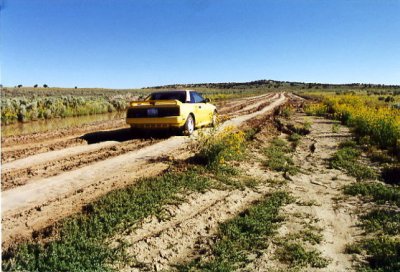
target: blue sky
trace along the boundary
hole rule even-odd
[[[6,86],[44,84],[62,87],[96,87],[129,88],[179,83],[224,82],[238,82],[265,79],[312,82],[339,83],[357,82],[389,84],[400,84],[400,0],[334,0],[274,0],[209,0],[56,0],[5,0],[2,5],[0,22],[1,56],[1,83]]]

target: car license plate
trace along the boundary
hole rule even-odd
[[[150,117],[158,116],[158,109],[154,108],[149,108],[151,109],[147,109],[147,115]]]

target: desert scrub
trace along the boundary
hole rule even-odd
[[[286,234],[284,237],[277,238],[275,241],[276,245],[281,248],[278,252],[278,258],[280,254],[280,253],[285,252],[285,246],[291,243],[293,244],[294,243],[303,245],[307,244],[308,245],[315,245],[320,244],[323,240],[323,236],[321,233],[322,229],[316,227],[310,224],[304,224],[304,228],[298,232]]]
[[[365,214],[360,217],[361,221],[361,226],[368,232],[381,232],[385,234],[391,235],[395,235],[400,234],[400,212],[397,210],[385,209],[379,208],[381,209],[375,209]]]
[[[7,124],[14,123],[18,121],[23,122],[27,122],[40,119],[46,119],[75,116],[98,114],[116,111],[124,111],[127,107],[127,101],[122,97],[92,97],[70,96],[60,96],[58,97],[38,97],[28,98],[24,97],[8,98],[2,98],[1,103],[1,120],[2,124]]]
[[[322,268],[326,267],[329,263],[327,259],[322,257],[320,252],[316,250],[309,250],[305,249],[301,243],[297,242],[285,242],[282,247],[277,250],[277,254],[280,261],[287,264],[291,267],[299,267],[299,268],[308,266],[316,268]]]
[[[181,265],[177,266],[180,271],[233,271],[239,268],[242,268],[251,261],[248,258],[250,254],[260,255],[262,250],[266,249],[269,245],[271,236],[273,236],[282,219],[279,213],[281,207],[292,201],[292,198],[285,192],[276,192],[267,196],[261,201],[256,203],[247,210],[243,212],[231,220],[223,223],[219,226],[218,239],[211,249],[211,257],[207,260],[197,259],[190,263],[185,265]]]
[[[362,254],[367,261],[359,264],[358,271],[377,271],[381,272],[400,271],[400,240],[398,236],[400,232],[400,214],[398,208],[400,205],[400,187],[396,186],[388,185],[376,182],[373,183],[359,182],[345,187],[344,192],[350,195],[359,195],[366,202],[371,203],[375,206],[372,210],[360,216],[360,225],[365,231],[366,235],[357,242],[347,246],[347,253],[354,254]],[[376,208],[377,205],[385,205],[380,207]]]
[[[358,137],[369,136],[372,143],[384,149],[392,149],[399,152],[400,146],[400,109],[393,107],[383,101],[379,101],[372,97],[362,94],[340,94],[338,95],[324,94],[321,103],[309,105],[305,110],[308,114],[317,115],[322,115],[330,117],[340,121],[344,124],[353,128]]]
[[[350,195],[356,196],[357,195],[371,199],[379,204],[383,204],[387,203],[396,205],[400,207],[400,187],[387,185],[381,183],[375,182],[358,182],[344,187],[344,193]]]
[[[332,168],[343,170],[348,174],[354,177],[358,180],[373,179],[377,177],[377,176],[374,170],[368,166],[363,164],[358,161],[359,156],[361,155],[361,151],[355,148],[350,146],[345,146],[346,142],[337,152],[335,152],[329,162],[329,166]]]
[[[305,113],[308,115],[321,116],[325,116],[326,112],[327,114],[328,107],[322,103],[313,103],[311,104],[307,104],[304,109]]]
[[[340,125],[336,123],[332,125],[332,133],[338,133],[340,130]]]
[[[227,127],[220,132],[215,131],[210,134],[201,134],[197,140],[195,146],[195,150],[197,150],[194,160],[206,166],[207,168],[216,170],[222,169],[227,165],[226,163],[231,160],[238,159],[243,155],[246,140],[245,133],[240,130],[234,127]]]
[[[116,233],[134,225],[149,216],[162,214],[163,206],[172,201],[176,202],[178,194],[187,191],[203,191],[210,187],[210,180],[201,176],[198,172],[193,170],[183,173],[168,173],[156,178],[144,179],[129,187],[111,192],[97,201],[85,207],[83,213],[76,215],[64,220],[59,224],[57,232],[59,234],[57,239],[44,244],[34,242],[20,245],[16,249],[3,253],[3,260],[2,265],[3,271],[25,270],[30,271],[110,271],[110,264],[117,262],[124,254],[123,247],[112,248],[106,240]]]
[[[35,88],[31,87],[13,88],[6,88],[1,88],[1,124],[7,124],[14,123],[19,121],[24,122],[40,119],[47,119],[59,117],[79,116],[84,115],[110,112],[115,111],[124,111],[127,106],[127,102],[145,97],[154,91],[159,91],[161,88],[131,89],[112,89],[90,88]],[[203,87],[195,88],[211,100],[223,100],[258,95],[266,92],[262,89],[242,89],[238,90],[234,89],[224,89]],[[171,87],[169,88],[176,88],[179,86]]]
[[[292,151],[285,141],[279,138],[274,138],[268,147],[264,149],[264,153],[267,159],[264,163],[268,168],[272,170],[292,174],[290,175],[295,175],[299,170],[294,164],[292,158],[288,156]]]
[[[281,111],[281,116],[282,116],[286,118],[291,118],[295,112],[295,110],[291,105],[287,105],[283,107]]]
[[[370,271],[383,271],[385,272],[400,271],[400,239],[386,236],[382,236],[382,237],[365,240],[362,244],[362,248],[366,251],[367,256],[368,254],[367,260],[371,269]]]
[[[302,137],[300,134],[296,133],[293,133],[288,136],[288,140],[292,143],[292,148],[295,149],[296,149],[299,144]]]
[[[366,256],[366,263],[363,263],[358,266],[357,270],[361,272],[367,271],[370,272],[387,272],[400,271],[400,239],[397,237],[393,237],[385,235],[379,237],[373,238],[368,238],[361,241],[355,244],[349,245],[345,251],[350,254],[354,253],[358,254],[362,254]]]

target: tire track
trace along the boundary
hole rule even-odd
[[[261,101],[265,99],[270,99],[275,95],[273,94],[266,94],[258,96],[249,98],[245,101],[241,100],[236,103],[231,104],[229,105],[225,105],[224,109],[219,110],[219,114],[224,115],[232,116],[237,113],[241,111],[247,107],[249,109],[254,108],[254,103],[261,100]]]
[[[167,221],[159,221],[155,218],[148,218],[142,226],[134,231],[129,230],[111,239],[116,242],[112,245],[116,246],[121,242],[129,244],[126,253],[136,259],[138,267],[144,267],[151,271],[159,271],[171,269],[171,265],[183,262],[195,258],[200,245],[208,244],[212,243],[211,238],[217,233],[219,224],[234,217],[250,205],[264,196],[269,190],[266,186],[254,191],[250,189],[227,191],[212,190],[202,194],[194,194],[184,203],[177,207],[172,207],[169,211],[171,215],[171,219]],[[121,266],[117,270],[130,271],[133,267],[127,267]]]
[[[121,119],[122,120],[114,120],[98,122],[68,129],[63,129],[55,131],[35,133],[34,134],[13,136],[9,137],[2,137],[2,148],[1,152],[2,158],[2,163],[28,157],[35,154],[48,152],[56,150],[61,150],[68,147],[82,145],[87,145],[86,140],[79,138],[84,134],[102,130],[108,130],[126,128],[125,120]]]
[[[139,177],[157,175],[166,168],[169,164],[157,162],[157,158],[166,154],[177,157],[188,153],[186,146],[192,140],[188,137],[171,137],[165,140],[141,148],[108,158],[90,163],[78,168],[68,171],[62,172],[55,176],[35,179],[31,182],[5,191],[2,195],[2,230],[3,246],[7,246],[15,240],[26,239],[36,230],[41,229],[70,214],[77,211],[83,205],[112,190],[131,184]],[[220,126],[220,130],[228,125],[239,125],[256,116],[272,110],[286,101],[285,95],[279,95],[272,103],[259,111],[237,117],[229,120]]]
[[[75,146],[83,146],[88,144],[88,142],[81,138],[82,135],[102,130],[111,130],[128,128],[123,118],[118,120],[111,120],[98,122],[82,125],[78,127],[68,128],[55,131],[34,133],[34,134],[5,137],[2,138],[1,162],[5,163],[25,158],[40,153],[44,153],[63,149]],[[228,115],[224,118],[231,118],[233,114],[229,115],[229,113],[234,113],[237,109],[247,107],[248,103],[252,103],[260,99],[268,99],[274,95],[272,94],[267,94],[235,101],[228,105],[221,106],[221,115]]]
[[[33,165],[27,168],[25,167],[17,167],[22,165],[26,159],[20,160],[18,165],[13,167],[8,164],[4,164],[1,177],[2,179],[2,187],[3,191],[32,182],[38,179],[54,176],[61,172],[74,170],[95,162],[124,154],[144,147],[155,143],[161,140],[141,140],[137,139],[122,144],[113,142],[105,142],[97,145],[106,146],[101,148],[97,146],[92,145],[89,147],[93,147],[94,151],[87,151],[82,153],[78,150],[77,154],[68,154],[67,150],[60,150],[64,153],[62,158],[50,161],[48,157],[44,162]]]
[[[7,190],[14,187],[19,186],[38,179],[53,176],[64,171],[72,170],[89,164],[98,161],[117,156],[155,142],[152,140],[147,140],[146,144],[141,144],[136,148],[135,143],[139,143],[138,139],[136,140],[129,140],[120,145],[109,141],[97,144],[87,145],[91,138],[98,138],[100,133],[94,134],[93,137],[87,137],[87,142],[81,138],[76,138],[58,141],[44,147],[40,146],[35,146],[31,149],[16,149],[23,153],[28,152],[31,156],[3,164],[2,180],[3,182],[3,190]],[[269,100],[277,95],[269,94],[257,97],[243,101],[239,101],[243,104],[248,105],[249,101],[257,100],[259,102],[246,107],[246,112],[242,111],[242,114],[255,112],[268,105],[270,101],[264,102],[265,99]],[[106,140],[124,140],[129,139],[130,130],[126,129],[121,131]],[[52,151],[41,153],[37,150],[41,148],[43,150],[52,149]],[[70,142],[74,143],[70,147],[62,148]],[[237,114],[232,112],[232,116]],[[55,148],[55,145],[60,148]],[[259,101],[262,97],[264,99]],[[145,139],[140,140],[145,141]]]

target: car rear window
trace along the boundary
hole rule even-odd
[[[186,92],[160,92],[158,93],[152,93],[149,98],[149,100],[177,100],[183,103],[187,102],[186,101]]]

